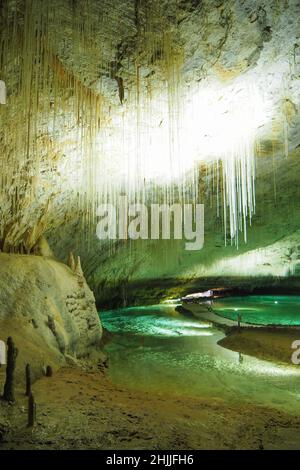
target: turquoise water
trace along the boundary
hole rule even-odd
[[[229,297],[213,301],[212,310],[221,316],[235,321],[239,312],[242,316],[242,321],[251,324],[274,325],[300,325],[300,296],[253,296],[237,297]]]
[[[218,345],[218,341],[225,335],[209,323],[178,313],[173,305],[150,306],[113,310],[101,312],[101,319],[106,329],[113,333],[112,340],[105,346],[109,357],[109,374],[114,383],[133,389],[164,394],[215,398],[229,402],[243,402],[269,405],[295,413],[300,414],[300,366],[279,366],[273,363],[241,355],[237,352],[230,351]]]

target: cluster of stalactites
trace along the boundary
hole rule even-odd
[[[0,240],[3,251],[18,249],[30,252],[49,225],[54,197],[67,190],[73,193],[77,211],[83,210],[87,201],[92,200],[93,176],[93,142],[101,124],[104,120],[103,97],[85,85],[81,77],[77,75],[64,64],[59,54],[56,32],[64,30],[64,9],[53,8],[53,2],[40,0],[30,0],[25,2],[4,0],[1,4],[0,13],[1,30],[0,35],[0,79],[6,84],[7,92],[6,104],[0,107]],[[78,13],[70,16],[74,47],[78,49],[85,39]],[[85,28],[89,30],[90,24],[87,16]],[[64,161],[69,152],[69,163]],[[90,68],[95,68],[97,64],[91,64]]]
[[[152,104],[157,92],[157,77],[161,80],[160,87],[164,89],[163,100],[167,102],[164,122],[156,122],[157,127],[166,125],[166,152],[172,168],[178,166],[185,157],[184,150],[180,153],[180,70],[182,59],[180,49],[176,47],[176,33],[169,29],[160,9],[161,1],[137,2],[132,12],[132,26],[135,51],[126,61],[126,47],[120,47],[109,63],[106,56],[106,45],[95,29],[95,19],[88,8],[93,8],[93,2],[76,2],[33,0],[12,2],[4,0],[1,11],[0,69],[8,89],[7,105],[0,107],[0,239],[3,250],[8,251],[15,246],[21,246],[29,253],[50,224],[63,223],[64,217],[55,219],[52,212],[55,198],[63,193],[71,193],[72,209],[82,216],[83,224],[89,226],[92,239],[98,203],[103,201],[114,202],[125,187],[132,200],[143,202],[200,202],[198,190],[199,168],[196,164],[187,175],[183,164],[176,182],[158,183],[147,177],[147,161],[152,158],[151,153],[144,159],[145,149],[141,135],[153,140]],[[221,183],[218,189],[223,195],[225,228],[229,230],[231,239],[237,239],[238,230],[245,230],[247,217],[254,212],[254,160],[251,150],[243,149],[239,155],[222,161]],[[104,148],[101,131],[109,141],[112,106],[89,82],[100,75],[113,79],[118,86],[119,102],[114,112],[123,114],[125,122],[129,112],[134,115],[133,126],[117,143],[116,167],[120,166],[123,155],[134,153],[124,179],[119,185],[112,177],[109,184],[104,162],[112,159],[109,149]],[[60,40],[61,33],[68,30],[67,38]],[[119,24],[117,16],[111,30]],[[131,174],[136,172],[136,178],[132,184]],[[64,58],[63,42],[68,50]],[[80,76],[80,64],[85,72]],[[74,57],[78,58],[79,64],[74,63]],[[85,12],[83,22],[81,8]],[[84,73],[90,81],[84,81]],[[128,147],[128,138],[133,149]]]

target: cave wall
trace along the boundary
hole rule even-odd
[[[237,274],[253,283],[253,278],[272,279],[279,283],[282,277],[297,285],[299,220],[299,149],[300,140],[299,85],[300,80],[299,27],[299,4],[297,0],[271,1],[241,0],[231,1],[213,0],[174,2],[170,1],[70,1],[66,0],[44,1],[4,0],[0,7],[0,77],[7,85],[7,105],[0,105],[0,156],[1,160],[0,221],[0,249],[6,253],[39,253],[42,240],[46,237],[56,257],[64,262],[71,250],[81,255],[85,276],[99,303],[107,303],[112,296],[124,303],[130,285],[140,281],[166,280],[217,279],[224,284]],[[186,252],[180,242],[138,242],[106,244],[96,238],[96,206],[106,190],[119,176],[123,155],[127,152],[114,128],[115,123],[124,122],[126,138],[131,132],[134,140],[150,131],[142,124],[146,101],[153,102],[155,126],[164,126],[165,116],[154,97],[166,92],[171,115],[175,116],[195,85],[205,91],[217,83],[219,98],[232,87],[236,91],[243,82],[255,83],[268,105],[263,123],[255,130],[256,210],[251,222],[247,220],[247,244],[241,236],[238,249],[229,242],[224,246],[224,224],[222,210],[217,216],[217,204],[222,204],[223,193],[214,187],[211,169],[219,157],[200,155],[196,166],[198,201],[205,204],[205,246],[200,252]],[[126,128],[132,117],[136,128]],[[138,148],[138,154],[142,159],[144,148]],[[160,172],[159,159],[155,171]],[[194,133],[201,135],[201,127]]]

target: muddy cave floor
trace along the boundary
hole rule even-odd
[[[178,394],[154,393],[131,390],[113,384],[106,372],[95,367],[84,367],[71,366],[62,368],[51,377],[43,377],[32,386],[37,404],[37,422],[33,428],[27,429],[27,399],[22,388],[16,389],[16,403],[12,405],[0,401],[0,412],[9,424],[10,431],[2,436],[0,450],[19,449],[103,449],[107,450],[136,449],[166,450],[195,449],[296,449],[300,447],[300,413],[290,414],[271,407],[247,403],[229,403],[219,398],[205,397],[192,398]],[[260,331],[260,339],[254,341],[257,355],[261,356],[262,348],[257,348],[257,342],[264,343],[269,351],[266,355],[279,362],[284,362],[281,350],[297,333],[293,330],[280,332],[276,336],[277,349],[273,348],[275,332]],[[248,352],[255,353],[253,340],[248,331],[233,335],[228,348],[241,341]],[[271,333],[272,340],[266,341]]]

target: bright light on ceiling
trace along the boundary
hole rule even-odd
[[[163,89],[150,101],[145,97],[141,99],[139,110],[132,106],[123,108],[121,113],[113,117],[110,128],[100,132],[97,141],[98,150],[103,156],[102,163],[105,168],[105,177],[111,177],[114,183],[134,184],[137,180],[162,184],[179,180],[193,168],[198,161],[229,158],[242,151],[244,147],[254,146],[257,130],[269,120],[270,108],[267,108],[262,95],[256,86],[238,79],[233,85],[225,86],[215,82],[206,86],[200,85],[180,98],[178,103],[170,103],[167,88]]]

